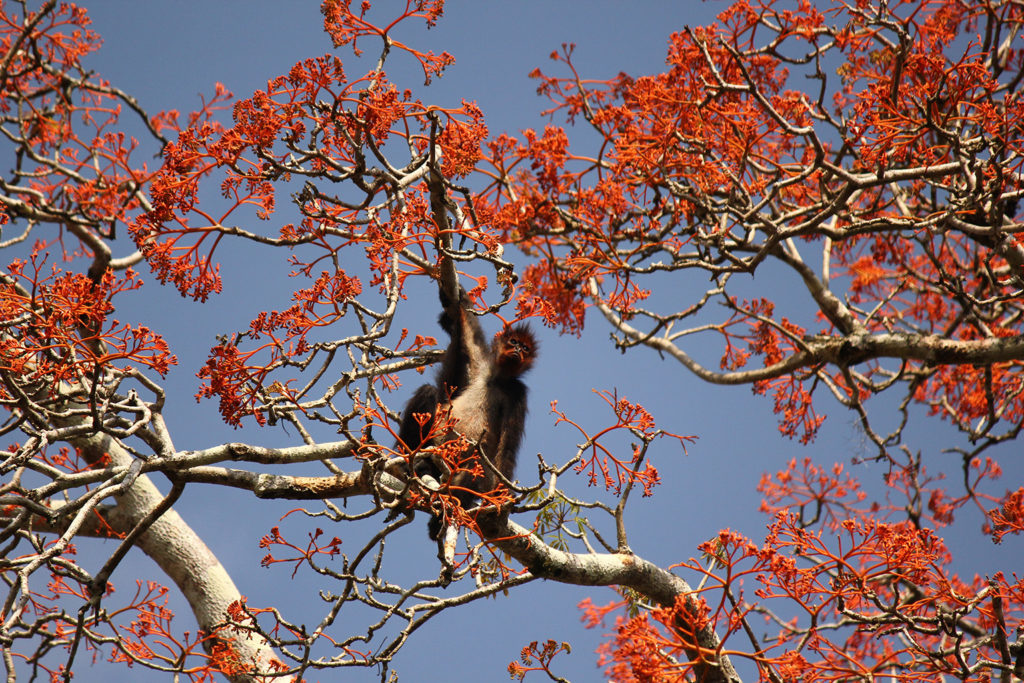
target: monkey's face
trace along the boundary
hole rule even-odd
[[[516,376],[523,373],[532,366],[536,353],[536,342],[531,332],[524,325],[504,330],[498,337],[496,341],[496,364],[502,373]]]

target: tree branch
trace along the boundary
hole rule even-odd
[[[578,554],[561,551],[544,543],[529,530],[499,515],[481,515],[478,519],[482,532],[497,547],[527,567],[534,576],[569,584],[585,586],[624,586],[637,591],[663,607],[673,607],[681,597],[684,601],[683,608],[691,615],[701,614],[701,605],[688,583],[674,574],[630,553],[600,554],[596,553]],[[717,635],[709,625],[695,629],[698,641],[697,646],[685,648],[693,666],[696,680],[705,683],[737,683],[741,680],[728,657],[720,653],[721,643]]]

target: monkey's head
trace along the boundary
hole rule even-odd
[[[495,364],[501,374],[514,377],[523,373],[531,367],[536,356],[537,348],[537,342],[529,326],[525,324],[513,326],[506,326],[497,336],[494,343]]]

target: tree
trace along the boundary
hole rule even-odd
[[[1001,491],[994,483],[1022,425],[1021,248],[1021,5],[1006,3],[734,3],[710,26],[672,33],[664,73],[593,81],[580,74],[569,45],[556,55],[558,75],[533,74],[568,126],[492,135],[478,106],[432,104],[429,86],[453,61],[398,39],[407,23],[440,21],[443,2],[410,2],[400,12],[324,0],[322,25],[339,53],[306,59],[243,99],[219,87],[191,114],[147,113],[136,99],[87,71],[82,61],[100,44],[83,9],[51,1],[3,7],[3,131],[11,164],[2,177],[3,248],[17,251],[1,278],[0,397],[7,411],[1,569],[7,586],[0,635],[8,677],[43,672],[64,681],[92,655],[197,680],[313,680],[341,667],[377,667],[386,681],[393,657],[432,617],[484,598],[529,590],[537,580],[616,588],[617,601],[581,605],[589,626],[617,620],[599,660],[614,680],[1013,680],[1024,676],[1024,581],[995,567],[972,578],[957,574],[955,549],[938,535],[982,513],[981,533],[1002,544],[1018,543],[1024,519],[1024,487]],[[407,474],[417,454],[394,444],[401,402],[441,351],[426,331],[402,329],[404,312],[460,282],[487,320],[536,319],[568,336],[612,333],[616,348],[650,347],[681,366],[677,374],[770,395],[781,434],[809,445],[808,455],[760,481],[768,535],[754,539],[710,523],[700,557],[650,562],[626,516],[639,496],[686,495],[693,482],[661,480],[658,458],[691,442],[688,429],[609,389],[596,395],[609,411],[578,416],[553,405],[554,421],[581,441],[575,452],[547,451],[521,464],[518,485],[489,492],[478,510],[462,510],[448,490]],[[225,284],[218,263],[249,242],[284,260],[293,280],[288,308],[255,311],[247,329],[214,339],[197,391],[247,438],[182,451],[164,414],[176,400],[161,383],[176,360],[158,331],[120,318],[120,303],[142,287],[141,267],[198,304],[214,305]],[[262,539],[268,566],[284,566],[324,602],[312,621],[269,595],[244,598],[219,560],[176,511],[185,491],[237,488],[260,500],[303,501]],[[885,476],[879,491],[813,452],[826,410],[851,410],[869,449],[857,457]],[[164,587],[149,581],[124,600],[111,575],[137,549],[152,558],[185,596],[201,631],[185,633],[170,620]],[[397,539],[432,509],[457,522],[461,541],[396,572]],[[527,638],[510,674],[557,677],[568,644]],[[914,422],[948,424],[955,469],[912,442]],[[398,55],[415,60],[426,83],[412,90],[388,76]],[[111,538],[97,570],[75,561],[77,548]],[[349,66],[348,49],[377,61],[365,74]],[[131,129],[162,153],[152,166]],[[286,429],[289,446],[271,446],[270,429]]]

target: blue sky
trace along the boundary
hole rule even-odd
[[[698,555],[697,545],[727,527],[761,540],[767,520],[757,513],[756,483],[763,472],[780,470],[793,457],[813,456],[819,464],[846,463],[866,450],[850,416],[824,403],[830,415],[817,441],[808,448],[780,437],[769,399],[753,397],[747,387],[723,388],[702,384],[682,367],[641,348],[622,356],[612,348],[604,321],[591,315],[582,340],[543,331],[541,359],[530,376],[531,416],[519,462],[526,463],[539,451],[549,460],[570,457],[578,438],[567,427],[556,427],[547,405],[557,398],[560,409],[594,427],[609,418],[603,403],[591,390],[613,390],[645,405],[666,430],[699,436],[687,455],[665,440],[652,453],[664,483],[652,498],[632,500],[629,518],[634,552],[663,566]],[[622,71],[637,76],[663,69],[668,35],[684,26],[711,22],[723,3],[526,0],[451,1],[439,25],[430,31],[411,25],[400,37],[421,49],[452,53],[457,62],[428,89],[414,60],[397,54],[387,70],[392,80],[428,103],[455,107],[463,98],[480,104],[492,134],[545,125],[538,113],[547,106],[527,74],[533,69],[558,70],[547,56],[564,42],[576,43],[575,62],[585,76],[603,79]],[[134,96],[150,111],[174,108],[186,113],[218,81],[243,98],[299,60],[333,51],[322,29],[317,2],[219,1],[84,2],[106,44],[90,63],[97,72]],[[572,641],[573,654],[561,657],[558,673],[579,681],[598,679],[593,652],[602,633],[582,629],[576,604],[587,595],[600,604],[616,597],[611,591],[537,582],[513,593],[444,614],[415,636],[394,661],[402,681],[504,680],[504,667],[531,640]],[[151,285],[121,304],[125,318],[143,321],[167,336],[181,363],[170,377],[168,420],[179,449],[204,447],[231,440],[270,445],[297,444],[296,436],[278,429],[229,429],[221,425],[214,402],[195,403],[196,373],[218,333],[243,328],[261,310],[288,306],[289,282],[277,270],[264,270],[259,259],[268,253],[241,244],[225,254],[226,292],[204,305],[189,303],[144,272]],[[213,548],[253,606],[282,600],[299,613],[287,615],[295,622],[316,623],[318,578],[301,573],[292,581],[289,568],[260,568],[258,541],[294,504],[259,502],[245,494],[192,485],[177,507]],[[973,534],[980,521],[969,517],[958,528],[968,533],[941,532],[969,571],[972,555],[984,571],[1011,570],[1021,542],[1011,537],[998,552]],[[416,573],[434,573],[434,550],[421,528],[408,529],[390,560]],[[434,297],[425,291],[426,301],[413,301],[400,312],[399,326],[438,337]],[[930,455],[932,464],[957,465],[956,458],[939,453],[949,435],[939,426],[925,424],[913,445]],[[112,580],[130,594],[134,578],[156,572],[145,558],[134,558],[120,567]],[[874,487],[885,473],[862,465],[853,472]],[[187,607],[178,599],[173,604],[183,629],[195,628]],[[338,52],[351,75],[364,70],[345,47]],[[107,680],[99,668],[76,671],[76,680]],[[687,303],[682,290],[658,294]],[[352,674],[355,681],[374,678],[366,671]],[[594,494],[577,481],[576,495]],[[310,526],[291,516],[283,525]],[[452,647],[452,630],[458,631],[461,647]],[[419,379],[414,375],[406,379],[409,393]],[[344,538],[345,528],[327,530]]]

